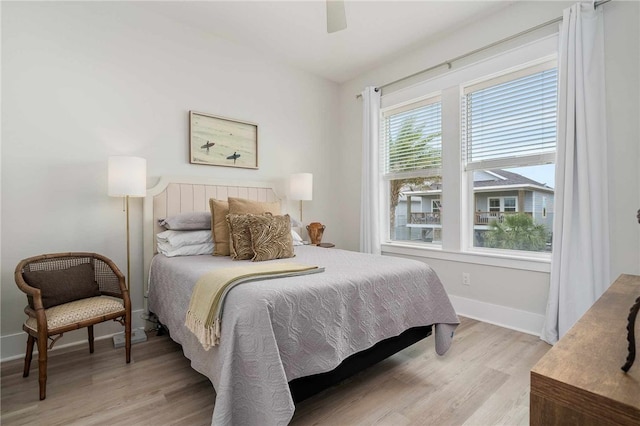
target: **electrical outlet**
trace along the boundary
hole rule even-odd
[[[470,286],[470,273],[464,272],[462,274],[462,284],[468,286]]]

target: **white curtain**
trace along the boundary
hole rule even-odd
[[[374,87],[366,87],[362,93],[363,109],[362,172],[360,242],[360,251],[365,253],[380,254],[381,250],[380,243],[380,226],[381,222],[379,159],[378,153],[379,149],[379,134],[380,92]]]
[[[552,344],[558,341],[591,306],[609,286],[609,249],[607,171],[606,109],[604,74],[604,45],[602,8],[594,9],[594,3],[577,3],[564,11],[558,59],[559,96],[558,109],[558,137],[556,167],[555,215],[550,289],[545,322],[541,338]]]

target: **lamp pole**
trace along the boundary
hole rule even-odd
[[[130,227],[129,204],[129,195],[125,195],[126,223],[126,238],[127,260],[127,276],[126,287],[129,291],[130,287]]]

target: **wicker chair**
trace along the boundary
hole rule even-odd
[[[29,303],[24,311],[29,316],[22,328],[28,335],[23,377],[27,377],[29,373],[34,344],[37,340],[39,368],[39,383],[40,401],[46,398],[47,364],[47,352],[64,333],[76,329],[87,327],[90,353],[94,353],[94,340],[93,325],[105,321],[112,320],[120,322],[125,328],[125,340],[126,362],[130,363],[131,341],[131,303],[124,276],[111,260],[101,255],[93,253],[57,253],[37,256],[22,260],[17,266],[15,272],[15,280],[20,290],[26,293]],[[57,289],[66,278],[59,278],[73,267],[87,268],[84,264],[91,265],[88,275],[92,269],[97,287],[91,282],[94,296],[46,307],[41,290],[28,284],[28,277],[33,277],[34,272],[40,277],[39,281],[46,280],[48,285],[54,283]],[[47,345],[49,338],[52,344]]]

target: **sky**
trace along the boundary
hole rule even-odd
[[[555,188],[555,164],[545,164],[547,165],[542,165],[523,167],[503,169],[511,172],[516,173],[544,184],[552,188]]]

